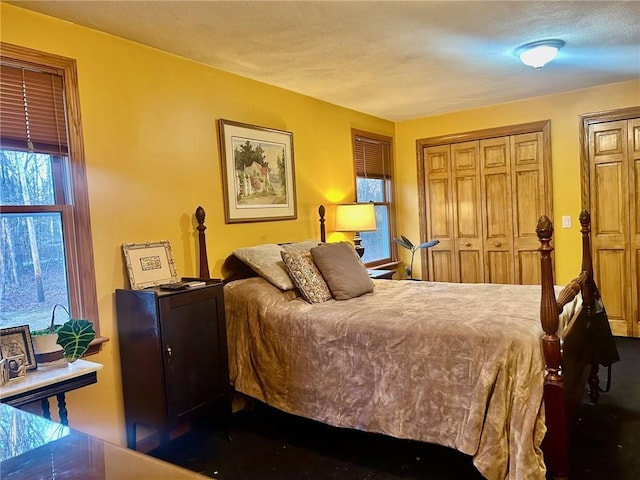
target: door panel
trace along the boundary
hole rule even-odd
[[[592,213],[592,235],[594,272],[609,318],[612,330],[617,335],[632,335],[633,327],[631,323],[633,299],[632,290],[632,269],[630,245],[630,225],[636,214],[636,207],[630,202],[634,196],[630,187],[629,177],[632,171],[629,161],[629,133],[626,120],[589,125],[589,141],[590,209]]]
[[[424,170],[426,174],[429,218],[427,226],[427,238],[432,239],[438,239],[440,243],[427,250],[428,260],[428,278],[435,281],[458,281],[456,261],[454,253],[454,240],[453,197],[450,164],[451,159],[449,145],[423,148]]]
[[[629,145],[630,165],[629,174],[630,196],[629,203],[631,210],[631,215],[632,223],[630,227],[629,246],[632,255],[631,288],[632,293],[631,302],[631,325],[632,335],[640,338],[640,119],[629,120],[628,130],[629,128]]]
[[[517,257],[516,268],[518,275],[516,279],[516,283],[526,285],[541,285],[542,281],[540,267],[540,253],[536,250],[534,251],[522,251],[516,252]]]
[[[453,199],[454,207],[453,215],[454,219],[454,231],[457,271],[455,276],[463,282],[481,282],[484,278],[484,263],[481,259],[483,238],[480,210],[479,145],[477,141],[472,141],[452,145],[451,150],[453,170],[452,174],[455,182],[455,186]]]
[[[608,250],[601,248],[597,251],[598,268],[595,272],[596,282],[599,287],[605,306],[611,327],[614,335],[627,335],[627,328],[626,313],[628,306],[624,292],[619,286],[626,284],[626,256],[624,250]]]
[[[539,284],[541,279],[539,261],[539,243],[535,229],[540,215],[545,214],[552,217],[552,212],[546,208],[546,200],[549,193],[545,183],[543,155],[543,143],[542,132],[527,133],[511,137],[512,170],[511,174],[513,194],[513,253],[516,259],[515,266],[515,283],[524,284]]]

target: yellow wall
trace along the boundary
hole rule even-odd
[[[198,270],[194,210],[201,204],[206,212],[209,265],[213,276],[220,275],[221,262],[235,246],[319,238],[317,208],[320,203],[351,202],[354,197],[351,127],[393,136],[393,123],[224,72],[118,38],[1,3],[1,41],[77,59],[95,261],[101,333],[111,338],[100,354],[89,358],[105,365],[98,375],[98,384],[68,394],[71,426],[118,443],[124,443],[124,426],[121,395],[120,368],[114,308],[114,289],[127,286],[120,244],[170,239],[179,275],[195,275]],[[298,220],[226,225],[224,221],[222,186],[216,120],[221,118],[293,132],[298,214]]]
[[[633,106],[640,104],[640,80],[636,80],[563,93],[415,120],[396,123],[396,166],[395,170],[397,207],[399,214],[398,231],[413,239],[419,239],[419,228],[416,141],[418,139],[550,119],[551,129],[553,196],[554,234],[556,253],[556,283],[565,284],[579,273],[581,259],[580,226],[577,217],[581,210],[580,171],[579,115]],[[572,227],[568,229],[560,228],[563,215],[571,215]],[[540,76],[544,82],[544,70],[531,73]],[[419,272],[420,264],[416,259],[414,270]]]
[[[71,427],[124,444],[124,426],[121,395],[120,369],[114,307],[114,290],[127,285],[120,244],[167,239],[171,241],[179,275],[197,274],[197,247],[193,214],[198,204],[206,208],[209,264],[213,275],[220,275],[221,262],[235,246],[318,238],[317,209],[318,204],[353,200],[353,171],[350,135],[351,127],[395,137],[398,231],[411,238],[418,239],[418,220],[415,139],[546,119],[551,119],[555,223],[564,215],[572,215],[573,227],[569,230],[557,229],[556,246],[562,258],[557,263],[558,279],[564,282],[578,270],[579,240],[576,215],[580,211],[578,114],[636,105],[639,101],[640,82],[634,81],[396,124],[223,72],[187,60],[105,34],[5,4],[0,4],[2,41],[77,59],[97,282],[101,333],[111,338],[100,354],[89,358],[105,365],[98,375],[98,384],[68,394]],[[298,206],[298,220],[225,225],[216,121],[221,118],[293,132]]]

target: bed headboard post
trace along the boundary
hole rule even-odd
[[[318,209],[319,218],[320,226],[320,239],[322,243],[326,243],[325,216],[325,209],[324,205],[320,205]]]
[[[590,314],[593,306],[595,298],[593,272],[593,266],[591,253],[590,236],[590,213],[583,209],[579,216],[579,220],[581,225],[582,243],[582,263],[581,270],[587,274],[587,281],[586,281],[582,292],[583,296],[583,303],[587,308],[588,313]]]
[[[198,206],[195,212],[195,216],[198,224],[197,227],[198,232],[199,250],[200,265],[199,266],[199,278],[208,279],[210,278],[206,246],[205,235],[206,226],[204,226],[205,216],[205,210],[200,206]]]
[[[541,262],[542,290],[540,313],[542,327],[545,333],[542,340],[543,350],[546,367],[546,373],[544,381],[544,398],[548,432],[545,438],[545,450],[548,454],[546,459],[549,470],[562,478],[566,478],[569,463],[568,450],[568,437],[564,405],[563,378],[561,372],[562,356],[560,342],[557,332],[559,324],[559,314],[555,296],[551,254],[554,248],[550,245],[553,233],[553,226],[548,216],[542,216],[538,221],[536,232],[540,242]]]

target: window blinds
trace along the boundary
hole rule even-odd
[[[36,71],[2,64],[0,68],[0,141],[2,149],[24,150],[55,155],[68,155],[68,146],[65,117],[63,77],[54,73]]]
[[[356,176],[368,178],[387,179],[391,179],[390,150],[390,145],[386,142],[356,135],[354,138],[354,148]]]

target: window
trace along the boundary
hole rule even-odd
[[[374,202],[377,231],[369,232],[361,232],[362,244],[365,248],[363,260],[367,266],[377,266],[391,263],[396,260],[395,245],[393,238],[393,229],[394,223],[392,203],[393,199],[392,195],[391,138],[354,130],[352,131],[356,180],[356,202]]]
[[[0,328],[28,324],[33,331],[49,325],[54,305],[63,304],[75,318],[85,318],[93,322],[99,336],[95,280],[87,191],[75,65],[72,60],[2,43],[0,64],[0,248],[1,289],[0,294]],[[61,317],[55,323],[62,323],[68,319]]]

